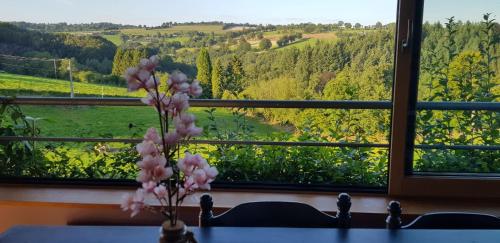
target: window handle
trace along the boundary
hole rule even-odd
[[[411,41],[411,40],[413,33],[413,23],[410,18],[409,20],[408,18],[407,27],[407,33],[406,38],[402,40],[402,48],[405,49],[409,48]]]

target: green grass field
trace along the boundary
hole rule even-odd
[[[102,37],[110,41],[117,46],[119,46],[124,43],[123,42],[119,35],[102,35]]]
[[[0,95],[7,96],[53,96],[66,97],[70,96],[70,81],[29,76],[4,73],[0,73]],[[91,96],[102,97],[100,96],[109,97],[143,97],[145,93],[143,92],[132,93],[128,92],[126,88],[104,85],[93,84],[74,82],[74,92],[76,97],[87,97]]]
[[[41,136],[64,137],[114,137],[119,138],[140,137],[148,127],[157,125],[157,115],[151,107],[99,107],[79,106],[75,107],[67,106],[22,106],[25,115],[42,119],[36,122],[41,131]],[[22,95],[51,96],[68,97],[69,91],[69,82],[67,81],[4,73],[0,73],[0,95],[7,96]],[[102,89],[106,97],[118,96],[131,97],[143,97],[141,93],[128,93],[125,88],[87,84],[75,83],[75,91],[88,97],[100,97]],[[254,136],[262,137],[284,132],[284,130],[262,122],[255,118],[246,118],[247,122],[254,127]],[[217,124],[220,129],[228,131],[233,131],[237,128],[230,110],[219,108],[215,113]],[[198,117],[197,125],[202,127],[208,124],[208,114],[204,111],[209,108],[191,108],[190,111]],[[132,123],[132,129],[128,128]]]

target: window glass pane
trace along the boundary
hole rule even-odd
[[[180,70],[191,79],[199,79],[204,89],[203,99],[257,100],[277,104],[281,101],[354,101],[339,108],[301,107],[302,103],[296,106],[279,108],[256,108],[250,107],[228,108],[194,107],[190,110],[198,117],[198,125],[205,128],[205,133],[198,139],[222,141],[228,140],[291,143],[324,143],[317,146],[299,146],[268,144],[232,146],[212,145],[204,147],[213,162],[226,172],[219,178],[224,181],[344,185],[385,186],[392,92],[395,29],[397,0],[374,1],[368,0],[346,1],[312,0],[305,3],[299,0],[281,1],[178,0],[174,1],[153,0],[139,7],[135,2],[126,0],[117,5],[108,1],[47,1],[43,3],[15,1],[0,8],[0,52],[0,96],[32,97],[141,98],[146,92],[127,92],[126,82],[122,76],[128,67],[136,65],[141,58],[157,53],[162,60],[157,73],[164,86],[170,72]],[[11,135],[51,138],[141,138],[148,127],[156,125],[157,115],[148,107],[124,106],[62,106],[20,105],[21,112],[32,120],[24,121],[17,116],[0,124],[14,128],[16,122],[27,122],[26,129],[13,129]],[[91,164],[94,143],[61,143],[40,142],[38,154],[49,154],[52,146],[82,149],[82,153],[69,153],[65,155],[78,160],[88,160]],[[113,178],[109,174],[96,179]],[[161,13],[150,9],[167,9]],[[292,173],[305,175],[292,178]],[[110,145],[112,151],[122,150]],[[280,165],[284,174],[278,176]],[[67,174],[55,177],[71,178]]]
[[[417,113],[416,146],[414,157],[414,170],[418,172],[461,172],[496,173],[500,172],[500,117],[499,111],[500,91],[500,79],[498,53],[500,45],[500,26],[498,21],[500,12],[500,4],[496,1],[487,0],[471,1],[429,0],[425,2],[418,98],[420,107],[425,106],[425,102],[438,102],[446,106],[441,110],[420,109]],[[474,105],[478,110],[448,110],[453,103],[468,102],[463,105]],[[485,102],[482,107],[490,110],[482,110],[479,102]]]

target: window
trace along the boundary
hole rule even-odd
[[[474,187],[488,180],[490,184],[500,170],[498,106],[499,87],[497,53],[499,45],[496,3],[486,0],[473,9],[468,1],[427,1],[417,0],[401,1],[391,0],[375,2],[364,0],[347,3],[316,0],[306,7],[299,1],[288,1],[285,5],[247,6],[247,2],[239,2],[231,11],[256,11],[254,18],[248,12],[240,14],[247,24],[230,23],[228,16],[223,22],[197,18],[179,23],[174,21],[154,24],[36,24],[22,22],[0,23],[0,38],[12,51],[0,54],[0,93],[3,97],[0,145],[0,175],[7,181],[40,181],[61,183],[131,185],[135,176],[134,162],[138,159],[133,147],[148,127],[156,124],[154,114],[137,99],[145,94],[127,93],[120,75],[142,57],[157,52],[163,58],[160,73],[164,81],[168,71],[181,70],[193,78],[204,80],[205,97],[193,101],[191,111],[199,117],[198,125],[203,126],[206,132],[200,139],[185,145],[183,149],[206,154],[221,172],[217,182],[219,186],[311,190],[387,191],[394,195],[442,195],[453,186]],[[283,14],[273,20],[262,17],[267,10],[283,7]],[[436,182],[435,190],[424,191],[419,189]],[[84,13],[93,3],[78,3]],[[449,194],[462,194],[459,188]],[[203,2],[201,9],[212,9]],[[254,24],[255,19],[268,24]],[[332,13],[340,17],[331,20]]]
[[[499,7],[491,1],[482,1],[473,3],[469,1],[456,1],[451,5],[441,1],[429,1],[424,2],[415,1],[415,11],[408,16],[409,26],[415,28],[410,33],[413,49],[409,51],[411,55],[411,74],[404,79],[409,88],[409,97],[406,109],[409,111],[407,117],[400,117],[394,112],[394,122],[406,122],[406,132],[403,139],[394,139],[393,143],[399,141],[404,143],[392,146],[406,152],[394,153],[391,177],[395,174],[392,194],[411,195],[485,196],[494,197],[498,196],[489,186],[498,185],[496,178],[500,167],[498,114],[499,110],[498,93],[499,82],[497,77],[498,63],[493,62],[491,57],[497,55],[495,50],[498,46],[498,23],[494,18]]]

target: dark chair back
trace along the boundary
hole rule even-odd
[[[212,210],[213,204],[212,197],[206,194],[201,197],[200,204],[201,210],[199,223],[200,227],[220,226],[233,227],[290,227],[313,228],[331,228],[335,227],[346,228],[350,226],[350,215],[349,211],[351,204],[349,194],[341,194],[338,199],[337,206],[339,210],[336,217],[324,213],[309,205],[295,202],[278,202],[274,201],[266,202],[253,202],[241,204],[218,216],[213,216]]]
[[[408,225],[401,227],[407,229],[500,229],[500,219],[494,216],[485,214],[468,213],[448,212],[442,213],[431,213],[420,216]]]
[[[388,207],[389,215],[386,220],[387,228],[392,229],[400,229],[398,228],[407,229],[500,229],[500,218],[490,215],[484,214],[457,212],[449,212],[429,213],[418,217],[408,225],[402,226],[401,219],[401,214],[402,210],[398,201],[392,201]]]

